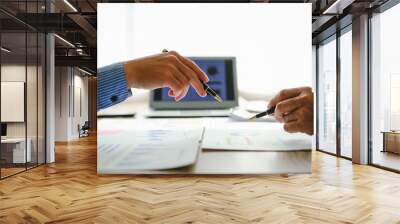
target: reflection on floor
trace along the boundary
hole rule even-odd
[[[34,163],[27,163],[26,165],[24,164],[2,164],[1,172],[1,176],[0,177],[3,178],[19,173],[28,169],[28,170],[30,169],[38,166],[38,164]]]
[[[1,168],[1,178],[2,178],[18,173],[25,170],[25,167],[21,168],[20,167],[16,168]]]
[[[386,167],[400,171],[400,155],[395,153],[387,152],[375,151],[373,155],[373,164],[374,164]]]

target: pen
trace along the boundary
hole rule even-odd
[[[254,116],[248,119],[250,120],[258,118],[269,115],[273,114],[275,111],[275,106],[272,107],[265,111],[255,115],[256,116]]]
[[[203,87],[207,94],[211,95],[217,102],[222,103],[222,98],[208,85],[203,81],[201,80],[199,81],[202,83]],[[169,51],[165,49],[162,50],[163,53],[167,53]]]
[[[203,85],[204,90],[209,94],[212,96],[213,96],[214,99],[220,103],[222,103],[222,100],[220,96],[209,86],[204,82],[201,80],[200,80]]]

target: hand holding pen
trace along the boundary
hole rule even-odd
[[[191,85],[199,96],[205,97],[207,93],[204,88],[202,82],[208,82],[208,76],[202,71],[189,59],[181,56],[177,52],[162,53],[128,61],[123,63],[123,66],[127,84],[129,88],[149,89],[150,90],[165,87],[170,88],[168,95],[175,98],[176,102],[180,100],[187,94],[187,91]]]
[[[208,78],[207,76],[207,80],[201,79],[201,75],[197,80],[192,80],[195,82],[199,81],[200,82],[201,82],[203,90],[208,94],[212,96],[215,100],[221,103],[222,102],[222,98],[208,85],[205,83],[208,82]],[[184,58],[175,52],[169,52],[168,50],[164,49],[163,49],[162,53],[171,53],[176,56],[179,58],[177,59],[184,61],[186,65],[198,73],[200,73],[204,74],[198,66],[194,63],[188,59]],[[183,95],[186,95],[188,88],[187,87],[185,94]],[[170,96],[172,96],[172,94],[169,93]],[[205,96],[203,95],[202,95],[200,96]]]
[[[301,132],[311,135],[313,134],[313,90],[309,87],[298,87],[300,88],[287,89],[280,91],[270,102],[268,106],[268,110],[253,117],[256,118],[272,114],[279,122],[284,123],[284,130],[290,133]]]

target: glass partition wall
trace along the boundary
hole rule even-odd
[[[8,176],[22,171],[26,169],[26,158],[30,156],[30,150],[25,150],[30,147],[30,143],[27,144],[27,135],[26,110],[25,101],[27,72],[26,71],[26,32],[6,33],[2,32],[1,37],[2,54],[1,59],[1,114],[2,136],[0,147],[2,163],[1,169],[1,177]]]
[[[1,51],[0,62],[1,102],[0,109],[1,133],[0,156],[0,179],[4,178],[37,166],[41,164],[45,163],[45,71],[45,35],[26,24],[17,21],[10,16],[0,12],[0,41]],[[28,2],[20,1],[17,6],[25,12],[37,12],[44,9],[38,5],[40,1]]]

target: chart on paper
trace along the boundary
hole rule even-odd
[[[311,138],[303,134],[290,134],[283,131],[281,125],[277,124],[265,124],[262,126],[253,124],[251,125],[233,124],[235,125],[226,125],[222,128],[218,127],[206,127],[206,129],[203,144],[203,149],[223,150],[268,151],[286,151],[309,150],[311,149]]]

